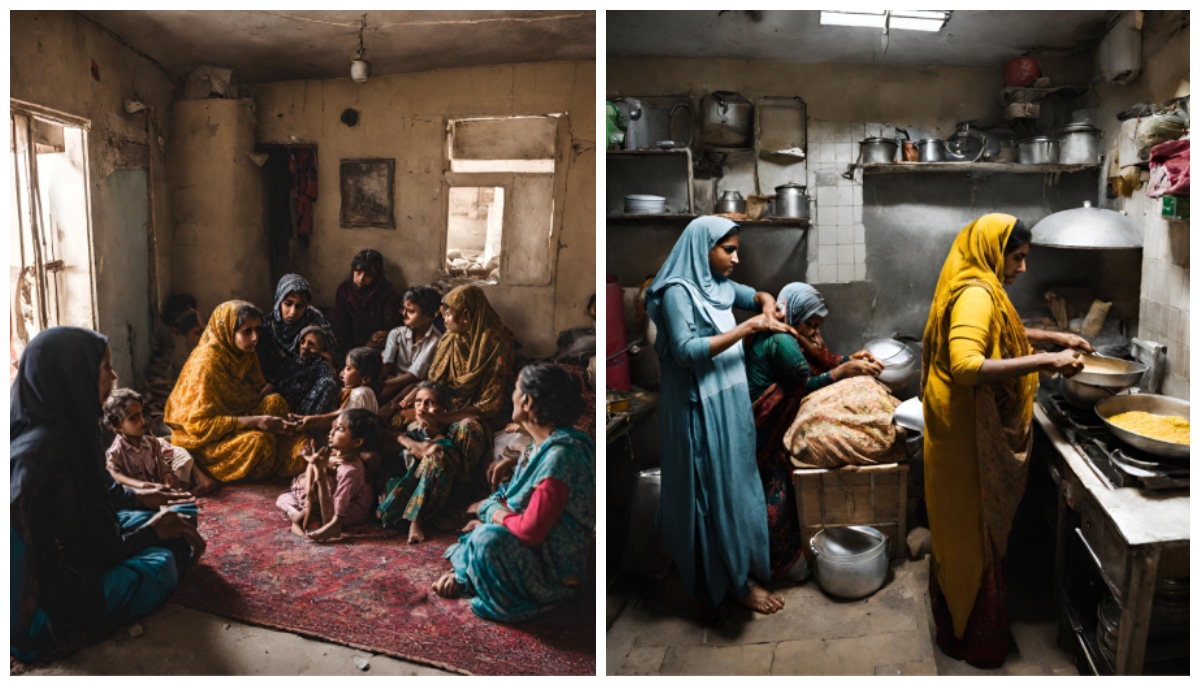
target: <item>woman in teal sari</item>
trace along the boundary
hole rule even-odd
[[[665,541],[689,593],[705,587],[710,604],[716,608],[729,593],[753,610],[769,615],[783,607],[783,599],[753,582],[770,580],[766,508],[760,487],[744,476],[755,469],[755,432],[743,357],[742,340],[760,331],[795,332],[778,318],[775,298],[728,279],[738,261],[740,228],[732,221],[717,217],[702,217],[690,222],[646,293],[647,310],[659,333],[655,345],[661,363],[662,383],[659,401],[662,484],[659,516]],[[737,325],[732,308],[759,310],[763,313]]]
[[[595,495],[594,444],[586,434],[570,428],[583,410],[582,390],[577,378],[556,364],[537,364],[523,368],[513,393],[513,420],[533,437],[532,453],[519,462],[509,483],[479,505],[478,518],[464,529],[467,533],[444,554],[453,567],[433,584],[433,590],[442,597],[471,596],[471,610],[478,616],[495,621],[516,622],[545,613],[558,604],[578,598],[590,575],[589,554],[595,527]]]
[[[868,374],[877,375],[881,368],[871,355],[864,351],[845,357],[829,353],[819,336],[819,327],[828,313],[823,296],[809,284],[797,282],[784,286],[777,299],[779,310],[799,335],[766,331],[755,334],[746,340],[746,371],[757,436],[756,457],[766,503],[772,579],[802,581],[807,577],[808,567],[803,557],[803,539],[799,528],[792,483],[793,466],[783,443],[783,439],[804,397],[841,379]]]

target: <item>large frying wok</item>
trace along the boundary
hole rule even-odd
[[[1158,456],[1181,459],[1187,459],[1190,455],[1190,445],[1172,443],[1139,435],[1111,424],[1108,419],[1113,416],[1126,412],[1139,411],[1161,416],[1180,416],[1190,421],[1190,402],[1165,396],[1149,394],[1132,394],[1115,396],[1101,400],[1095,404],[1095,411],[1110,431],[1122,441],[1134,447]]]

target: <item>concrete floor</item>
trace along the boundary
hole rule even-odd
[[[27,674],[46,675],[351,675],[423,676],[445,675],[449,672],[414,663],[239,622],[206,613],[168,604],[158,612],[137,622],[143,630],[136,638],[124,629],[108,640],[80,650],[67,659],[30,669]],[[368,659],[368,669],[364,671],[356,667],[355,657]]]
[[[1052,607],[1028,599],[1019,591],[1009,590],[1010,627],[1017,644],[1000,670],[980,670],[943,655],[936,645],[928,594],[928,560],[893,563],[892,577],[879,592],[862,601],[838,601],[822,593],[815,582],[775,589],[786,599],[785,609],[769,617],[741,610],[720,631],[672,613],[649,592],[609,591],[610,621],[607,638],[607,674],[716,675],[1077,675],[1073,657],[1056,649],[1056,627]]]

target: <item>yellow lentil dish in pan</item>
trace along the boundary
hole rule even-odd
[[[1111,424],[1120,428],[1145,437],[1172,443],[1190,445],[1190,422],[1182,417],[1176,416],[1161,416],[1139,411],[1134,411],[1115,415],[1107,420]]]

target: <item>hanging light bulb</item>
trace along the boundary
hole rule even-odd
[[[362,26],[360,27],[359,42],[356,58],[351,63],[351,67],[350,71],[352,80],[358,83],[364,83],[368,80],[370,72],[370,63],[362,58],[365,50],[363,36],[366,25],[366,13],[362,17]]]

